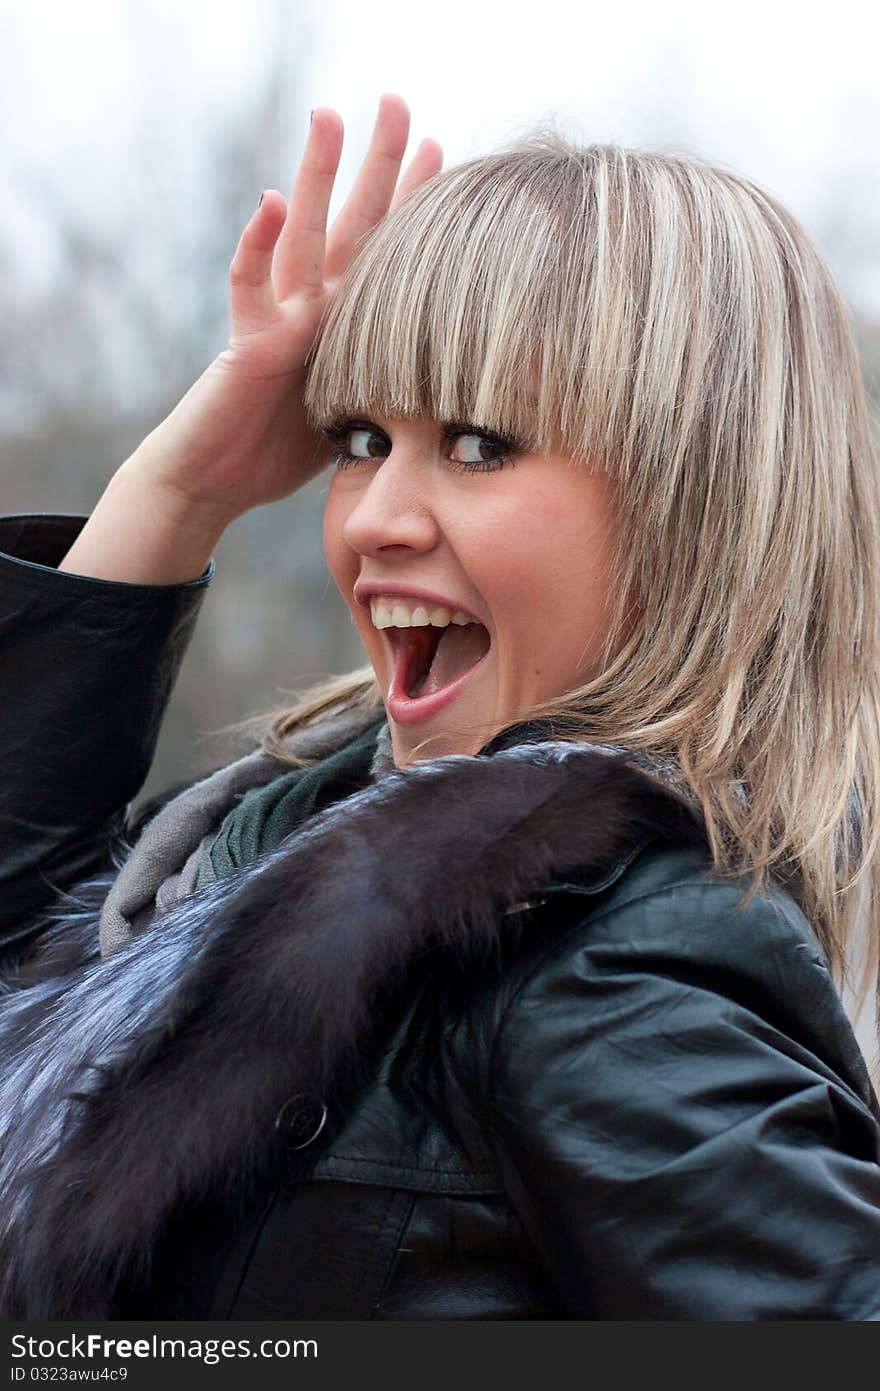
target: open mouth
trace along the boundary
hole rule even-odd
[[[452,624],[442,628],[431,625],[406,628],[385,628],[391,646],[394,665],[393,688],[410,699],[418,699],[436,694],[460,679],[484,658],[490,647],[491,639],[484,625],[475,622],[464,625]]]

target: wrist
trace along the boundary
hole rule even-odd
[[[168,454],[158,431],[160,426],[149,435],[117,470],[105,490],[128,505],[139,502],[175,532],[188,535],[204,544],[215,545],[238,513],[216,501],[189,496],[172,481],[162,477],[161,462]]]
[[[79,575],[143,585],[176,585],[199,579],[205,572],[225,527],[213,510],[202,511],[186,504],[186,500],[148,478],[140,469],[127,467],[136,460],[134,455],[114,475],[75,542],[56,568]]]

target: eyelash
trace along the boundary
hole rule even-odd
[[[502,451],[492,459],[471,463],[451,461],[452,467],[464,472],[473,473],[499,471],[506,466],[516,467],[511,456],[524,451],[517,441],[499,434],[456,422],[451,422],[440,427],[445,440],[453,440],[464,435],[473,435],[497,445]],[[322,428],[322,433],[337,449],[330,462],[342,470],[371,460],[350,454],[342,447],[349,434],[356,430],[365,430],[380,435],[384,433],[367,422],[347,420]]]

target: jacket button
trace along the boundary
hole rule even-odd
[[[275,1129],[285,1134],[288,1148],[295,1150],[303,1149],[312,1143],[322,1130],[327,1119],[327,1106],[304,1093],[298,1093],[288,1099],[281,1108],[275,1120]]]

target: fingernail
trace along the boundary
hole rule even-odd
[[[310,112],[310,125],[312,124],[314,112],[314,107]]]
[[[258,208],[260,207],[265,196],[265,192],[263,192],[260,197],[259,203],[258,204]]]

